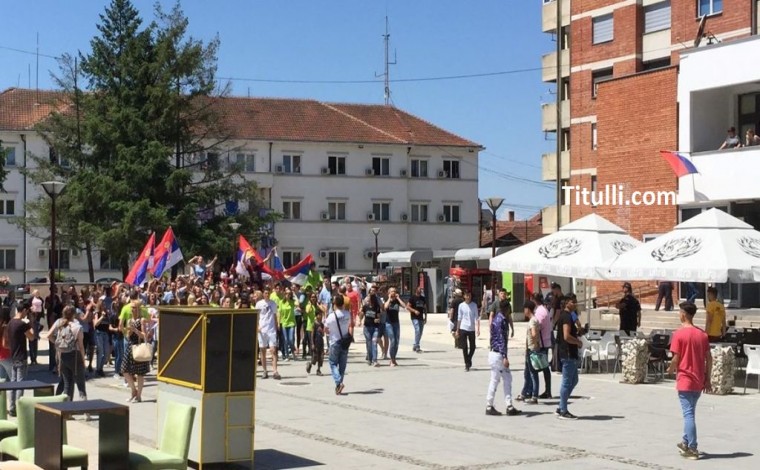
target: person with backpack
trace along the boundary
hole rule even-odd
[[[6,343],[11,352],[12,367],[10,381],[15,382],[24,381],[26,378],[28,365],[27,340],[34,338],[34,334],[30,320],[27,317],[31,310],[31,303],[28,301],[23,301],[18,307],[14,316],[9,322],[5,331],[6,338]],[[23,390],[12,390],[9,411],[10,416],[16,417],[16,402],[23,394]]]
[[[56,321],[46,335],[46,339],[52,340],[55,345],[60,376],[63,381],[63,391],[68,397],[69,401],[73,401],[73,394],[75,381],[80,394],[80,400],[86,400],[85,375],[85,361],[84,334],[81,324],[75,320],[76,310],[75,306],[64,306],[62,317]]]

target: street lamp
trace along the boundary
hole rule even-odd
[[[49,278],[51,299],[54,299],[55,281],[55,274],[57,261],[56,240],[56,198],[61,194],[65,187],[65,183],[57,181],[49,181],[41,183],[44,190],[51,199],[51,246],[49,262],[50,267]]]
[[[496,215],[498,210],[503,203],[505,199],[496,197],[486,198],[485,202],[488,206],[492,212],[492,259],[496,254]]]
[[[371,230],[374,235],[375,241],[374,261],[375,275],[379,275],[379,269],[378,256],[379,252],[378,247],[378,236],[380,232],[380,228],[379,227],[375,227],[371,229]]]

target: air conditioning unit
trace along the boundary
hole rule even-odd
[[[319,252],[319,257],[322,258],[327,258],[328,256],[328,252],[323,250]]]
[[[322,167],[321,169],[321,173],[322,175],[326,175],[330,173],[330,169],[327,167]]]
[[[374,257],[374,250],[367,250],[366,252],[365,250],[364,257],[367,259],[373,259]]]
[[[321,220],[329,220],[329,213],[326,211],[322,211],[320,215]]]
[[[278,173],[283,173],[283,166],[281,165],[276,165],[275,168],[275,172]]]
[[[445,218],[444,214],[438,214],[437,220],[439,221],[437,222],[445,222],[446,218]]]
[[[375,219],[375,214],[371,212],[367,213],[367,220],[370,221],[374,221]]]
[[[403,177],[407,177],[408,174],[408,170],[406,169],[401,169],[400,172],[400,176]]]
[[[38,257],[43,258],[47,256],[48,254],[46,249],[39,249],[38,252]]]
[[[439,170],[437,174],[438,178],[446,178],[447,176],[447,172],[443,170]]]
[[[401,221],[405,221],[404,222],[408,221],[409,217],[407,213],[401,213],[400,217]]]
[[[300,166],[297,166],[293,168],[293,173],[298,174],[302,173],[301,172],[301,170]]]
[[[375,174],[374,169],[372,168],[367,168],[365,171],[365,175],[370,176],[374,176]]]

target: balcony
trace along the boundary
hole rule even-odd
[[[678,204],[760,199],[760,186],[756,178],[760,173],[760,146],[735,149],[697,153],[693,155],[691,159],[699,174],[690,175],[679,178]]]
[[[556,181],[557,177],[556,160],[556,153],[547,153],[542,155],[542,180],[547,181]],[[561,169],[562,179],[570,179],[570,151],[564,151],[560,153],[561,161]]]
[[[542,82],[554,82],[557,80],[556,67],[556,59],[557,55],[556,51],[542,56]],[[565,49],[561,51],[561,77],[567,77],[570,73],[569,50]]]
[[[557,17],[557,5],[555,0],[542,5],[542,31],[546,33],[552,32],[556,29]],[[563,0],[561,5],[562,13],[562,26],[566,26],[570,24],[570,0]]]
[[[542,105],[542,130],[545,132],[556,132],[557,128],[556,111],[556,103],[547,103]],[[570,100],[561,101],[561,113],[562,127],[566,128],[570,126]]]
[[[554,233],[557,229],[557,205],[552,206],[548,206],[542,209],[542,225],[543,233],[546,234]],[[570,205],[561,205],[561,218],[562,226],[570,222]]]

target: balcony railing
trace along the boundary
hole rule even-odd
[[[556,25],[557,19],[556,15],[557,11],[557,5],[555,0],[550,2],[545,2],[542,7],[542,31],[547,33],[556,29]],[[570,0],[563,0],[561,5],[562,13],[562,26],[566,26],[570,24]]]
[[[556,153],[547,153],[542,155],[542,179],[545,181],[556,181],[557,176]],[[570,151],[564,151],[560,153],[561,159],[561,169],[562,179],[570,179]]]
[[[542,130],[545,132],[553,132],[557,130],[556,109],[556,103],[548,103],[542,105]],[[562,110],[561,108],[562,116],[561,115],[562,122],[562,127],[566,128],[570,126],[570,100],[565,100],[561,102]]]
[[[556,67],[556,61],[557,53],[553,52],[542,56],[542,82],[554,82],[557,80]],[[565,49],[561,51],[561,76],[566,77],[570,75],[569,54],[569,50]]]
[[[692,154],[691,161],[700,173],[679,178],[679,191],[678,204],[700,203],[712,201],[749,200],[760,199],[760,185],[757,178],[760,173],[760,146],[753,146],[736,149],[720,150]]]

